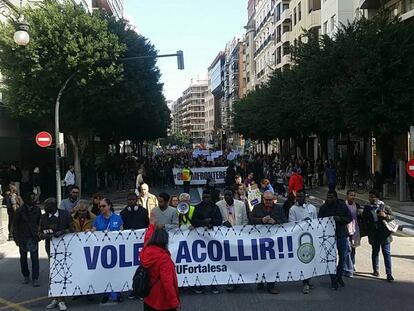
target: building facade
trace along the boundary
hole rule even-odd
[[[267,81],[274,70],[275,64],[275,47],[276,49],[275,40],[275,0],[258,0],[256,4],[254,17],[255,29],[255,47],[254,58],[256,70],[255,84],[259,85]]]
[[[255,51],[255,33],[256,29],[255,20],[255,12],[256,4],[257,0],[248,0],[248,21],[245,27],[246,32],[244,38],[243,47],[244,45],[244,70],[246,77],[246,93],[255,89],[256,81],[256,74]]]
[[[282,1],[278,0],[280,1],[276,1],[275,10],[275,32],[276,50],[275,54],[276,60],[276,64],[275,68],[279,70],[290,66],[291,56],[290,51],[292,24],[291,12],[289,8],[289,1],[286,0]]]
[[[179,133],[187,136],[194,145],[199,144],[205,144],[205,101],[208,94],[208,80],[193,79],[191,82],[189,87],[185,90],[180,98],[174,103],[173,116],[173,125],[175,133]]]
[[[210,109],[209,114],[211,110],[212,110],[214,120],[213,123],[214,124],[212,134],[209,126],[209,129],[211,136],[211,142],[217,147],[219,146],[219,142],[222,141],[225,134],[222,128],[222,108],[225,104],[226,99],[225,96],[225,66],[226,56],[225,52],[219,52],[211,64],[208,68],[209,89],[208,93],[212,93],[211,94],[213,98],[209,97],[208,100]],[[213,106],[211,109],[211,100],[213,100]],[[209,118],[209,123],[211,120]]]
[[[95,9],[102,9],[106,10],[109,14],[114,16],[118,18],[122,18],[124,15],[124,0],[92,0],[92,8]]]

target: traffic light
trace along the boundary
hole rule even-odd
[[[177,51],[177,65],[179,70],[184,70],[184,57],[183,52],[184,51],[181,50]]]

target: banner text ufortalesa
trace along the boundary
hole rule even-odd
[[[200,228],[191,230],[173,229],[169,231],[170,238],[169,247],[172,259],[175,263],[180,287],[197,285],[226,284],[241,284],[256,283],[264,281],[275,282],[295,281],[335,272],[336,255],[335,222],[331,219],[327,218],[296,223],[268,226],[257,226],[215,227],[211,230]],[[139,262],[139,253],[143,246],[145,230],[125,231],[116,232],[93,232],[69,234],[52,240],[50,267],[50,296],[68,296],[98,293],[127,291],[131,289],[132,277]]]

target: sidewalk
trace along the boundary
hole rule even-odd
[[[399,223],[399,230],[400,230],[407,234],[414,235],[414,202],[410,201],[401,202],[399,201],[387,199],[382,200],[391,207]],[[327,187],[323,186],[323,187],[314,188],[309,191],[311,193],[318,193],[319,196],[323,198],[325,197],[328,191]],[[368,192],[363,194],[357,194],[356,200],[360,205],[364,205],[369,203],[368,198]],[[340,199],[346,199],[346,190],[336,190]]]

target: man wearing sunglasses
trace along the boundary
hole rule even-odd
[[[282,206],[276,204],[277,198],[270,190],[266,190],[263,195],[263,203],[255,205],[250,215],[250,222],[254,225],[259,224],[272,225],[277,224],[281,224],[287,222],[287,220],[284,212]],[[269,293],[274,294],[278,294],[278,291],[275,286],[275,282],[271,283],[267,283],[267,289]],[[258,286],[259,290],[263,288],[263,283],[259,283]]]

